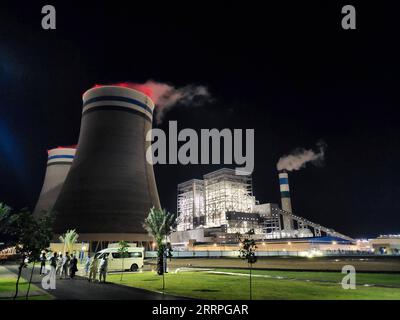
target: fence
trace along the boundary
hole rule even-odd
[[[369,255],[373,255],[372,253],[364,252],[349,251],[333,252],[321,252],[314,253],[311,251],[306,252],[304,251],[256,251],[256,256],[261,257],[288,256],[299,257],[303,257],[312,255],[317,257],[318,256],[339,256],[350,255],[354,256]],[[171,251],[173,258],[221,258],[225,257],[230,258],[237,258],[239,255],[239,251],[228,251],[213,250],[209,251]],[[145,251],[145,258],[153,258],[157,257],[157,251]]]

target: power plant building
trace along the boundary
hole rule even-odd
[[[178,231],[182,231],[189,230],[200,227],[220,227],[227,222],[226,212],[236,210],[251,213],[256,203],[255,198],[252,194],[251,180],[251,176],[235,175],[235,170],[224,168],[217,171],[204,175],[204,180],[200,180],[196,179],[185,182],[178,185],[178,216],[179,218]]]
[[[252,194],[252,179],[251,175],[244,176],[235,174],[235,170],[224,168],[204,175],[202,180],[191,180],[178,185],[178,220],[177,231],[171,235],[171,242],[176,245],[185,245],[196,242],[210,242],[224,244],[237,242],[237,233],[243,234],[252,230],[254,233],[253,238],[260,241],[286,239],[301,239],[326,236],[332,237],[346,241],[354,241],[351,238],[299,216],[293,214],[291,205],[288,176],[287,172],[279,172],[279,180],[281,195],[282,208],[273,203],[260,204]]]
[[[204,203],[204,182],[205,181],[201,180],[194,179],[178,185],[178,196],[177,201],[178,215],[180,218],[180,222],[178,225],[178,231],[191,230],[205,225],[206,221]]]
[[[204,185],[206,222],[208,227],[218,227],[227,223],[226,212],[233,211],[247,212],[248,213],[252,212],[256,203],[255,198],[252,194],[252,180],[250,175],[236,175],[235,170],[224,168],[204,175]]]

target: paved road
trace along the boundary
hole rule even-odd
[[[86,278],[78,277],[71,279],[65,279],[59,280],[57,276],[56,286],[56,290],[49,290],[49,293],[57,299],[62,300],[164,300],[178,300],[182,298],[144,290],[110,283],[89,283]],[[39,268],[35,267],[33,279],[32,283],[41,288],[41,282],[42,278],[39,274]],[[18,265],[4,265],[7,269],[17,274]],[[25,268],[23,272],[23,276],[25,279],[29,279],[31,269]]]

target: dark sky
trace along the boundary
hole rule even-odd
[[[330,5],[313,2],[296,1],[264,6],[251,2],[231,2],[221,5],[185,1],[175,5],[151,3],[147,6],[116,1],[103,5],[99,2],[52,2],[17,4],[12,7],[0,7],[0,200],[16,208],[35,205],[45,173],[47,149],[54,146],[76,144],[79,135],[82,93],[94,84],[122,81],[142,82],[151,79],[176,85],[199,84],[207,86],[215,100],[201,107],[178,107],[167,114],[166,121],[160,127],[166,129],[168,120],[177,120],[179,128],[255,128],[255,170],[253,176],[254,194],[260,202],[280,202],[276,163],[280,156],[298,147],[312,147],[322,138],[328,145],[324,167],[308,166],[304,169],[290,174],[293,207],[296,214],[351,236],[358,237],[400,232],[400,177],[399,90],[400,52],[398,44],[399,25],[398,12],[389,1],[369,5],[354,3],[357,10],[357,30],[346,31],[341,28],[341,7],[348,2],[330,1]],[[176,184],[219,168],[215,166],[157,165],[155,171],[162,205],[172,211],[176,211]],[[41,29],[41,6],[54,3],[57,11],[57,28],[54,32]]]

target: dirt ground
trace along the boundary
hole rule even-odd
[[[369,257],[327,257],[311,258],[289,257],[277,257],[259,258],[257,262],[252,267],[256,269],[300,270],[338,271],[340,271],[344,265],[353,265],[357,271],[372,272],[400,272],[400,257]],[[175,269],[181,267],[193,267],[216,268],[247,268],[248,266],[246,262],[240,259],[224,258],[174,258],[168,262],[168,268]],[[154,268],[156,261],[155,259],[148,259],[145,263],[148,269]]]

